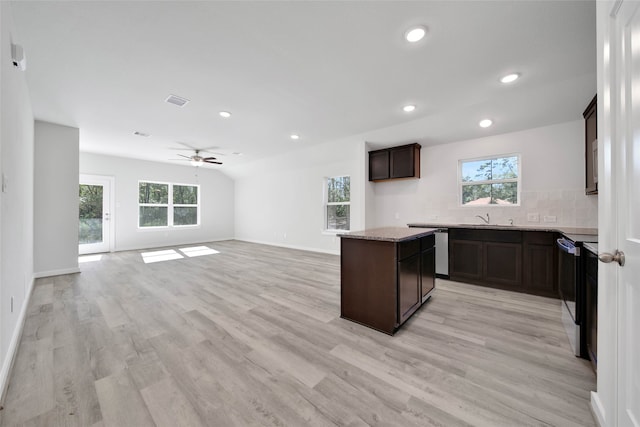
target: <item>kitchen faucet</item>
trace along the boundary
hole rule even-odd
[[[476,215],[476,217],[480,218],[484,223],[488,225],[490,222],[490,220],[489,213],[486,213],[486,218],[480,215]]]

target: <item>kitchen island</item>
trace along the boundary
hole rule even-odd
[[[341,239],[341,317],[364,325],[388,334],[393,335],[411,315],[417,311],[429,298],[434,288],[435,272],[435,228],[394,228],[373,229],[342,234]]]

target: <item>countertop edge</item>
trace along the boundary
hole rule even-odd
[[[389,227],[387,228],[379,228],[352,232],[348,233],[338,234],[335,236],[342,238],[362,240],[384,241],[391,242],[401,242],[419,238],[434,234],[439,228],[411,227]],[[390,236],[390,233],[404,234],[398,237]]]
[[[509,225],[457,224],[444,224],[422,223],[410,223],[406,225],[410,228],[429,228],[444,229],[455,228],[476,229],[499,230],[530,231],[553,232],[564,234],[572,234],[595,235],[599,234],[596,228],[580,227],[545,227]]]

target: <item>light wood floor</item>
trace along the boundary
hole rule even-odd
[[[559,301],[438,280],[433,298],[393,338],[339,318],[339,257],[233,241],[207,244],[221,253],[144,265],[138,251],[104,254],[101,261],[81,264],[82,273],[37,280],[2,413],[2,425],[49,426],[314,426],[336,425],[425,426],[594,426],[588,406],[589,391],[595,389],[595,378],[586,362],[573,357],[561,324]]]

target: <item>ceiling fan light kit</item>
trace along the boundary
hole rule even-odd
[[[206,163],[211,164],[215,164],[222,165],[222,162],[217,161],[217,157],[201,157],[200,152],[205,150],[197,149],[193,149],[196,154],[189,156],[178,154],[178,156],[182,157],[186,160],[190,161],[191,165],[198,167]],[[182,159],[173,159],[176,160],[184,160]]]

